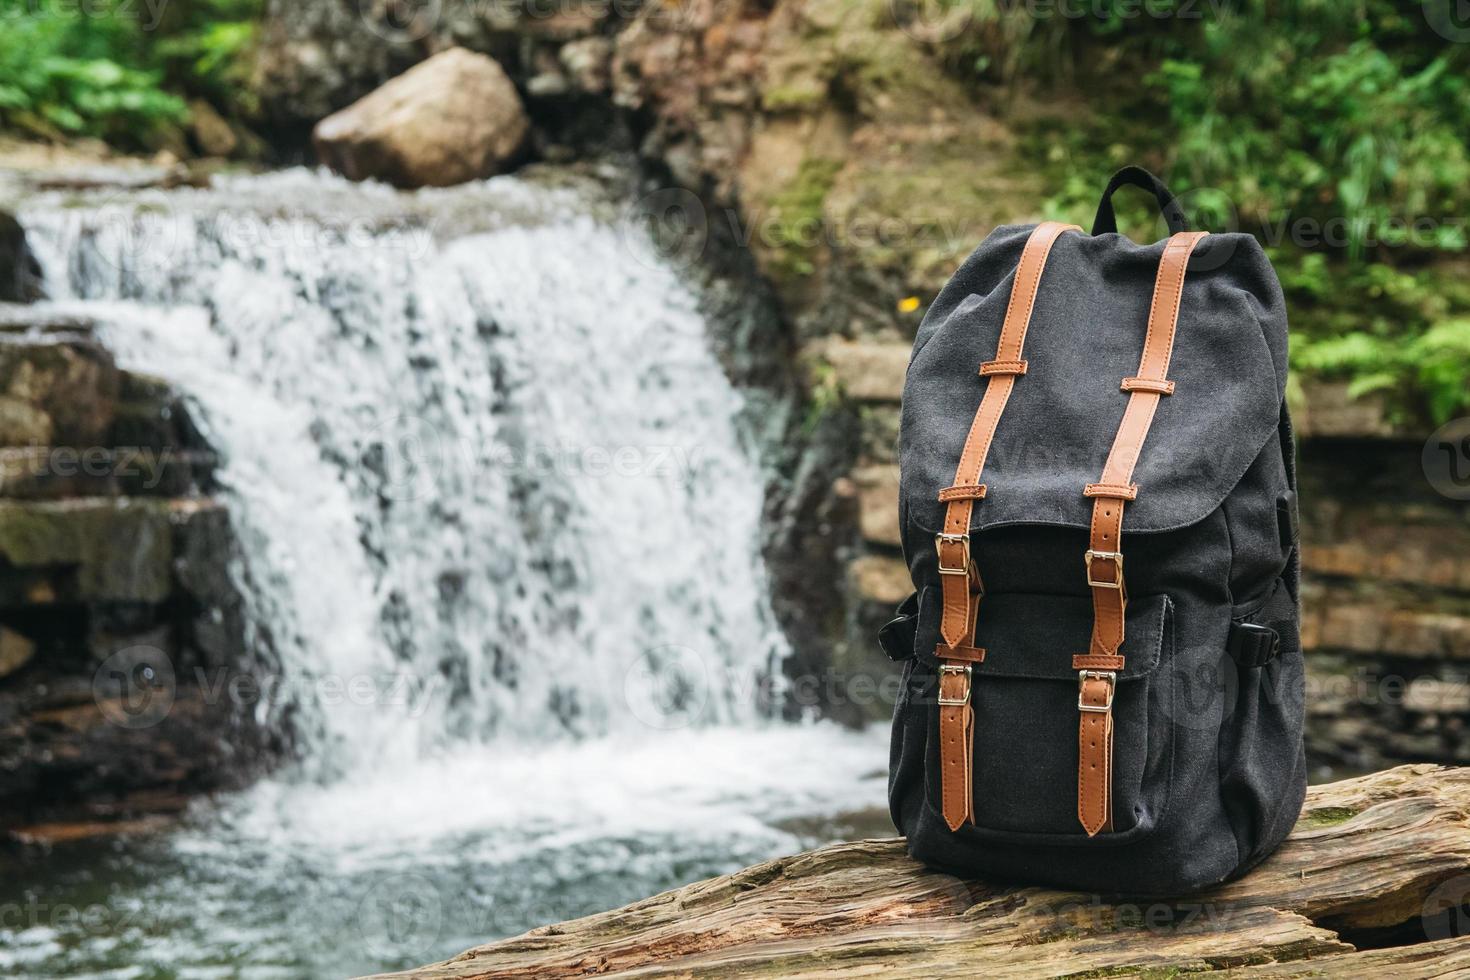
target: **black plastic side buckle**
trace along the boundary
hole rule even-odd
[[[1276,502],[1279,538],[1284,552],[1288,553],[1298,545],[1300,534],[1297,494],[1289,490],[1279,497]]]
[[[1247,668],[1263,667],[1280,655],[1280,637],[1276,630],[1266,626],[1245,622],[1233,622],[1227,643],[1227,652],[1240,667]]]
[[[914,654],[914,648],[918,616],[918,594],[914,593],[897,608],[895,617],[878,630],[878,642],[884,653],[891,661],[900,662],[910,659]]]

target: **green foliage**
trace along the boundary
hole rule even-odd
[[[1470,201],[1470,155],[1463,137],[1470,128],[1470,62],[1463,45],[1452,44],[1432,33],[1418,11],[1406,15],[1398,5],[1378,0],[1350,4],[1323,0],[1249,0],[1234,12],[1205,22],[1195,39],[1181,40],[1146,81],[1165,97],[1173,138],[1173,175],[1185,187],[1215,187],[1230,195],[1247,219],[1288,217],[1299,234],[1336,222],[1342,246],[1355,261],[1404,237],[1400,227],[1407,218],[1462,215]],[[1426,239],[1426,247],[1464,248],[1462,227]]]
[[[150,3],[139,0],[93,0],[87,3],[46,3],[35,0],[0,0],[0,127],[49,138],[97,136],[128,148],[147,148],[154,133],[187,120],[186,95],[204,95],[231,108],[230,89],[240,78],[242,58],[252,42],[261,0],[199,0],[189,5]]]
[[[256,108],[247,90],[247,57],[255,43],[258,21],[262,11],[262,0],[194,0],[185,17],[169,35],[160,38],[155,47],[156,55],[167,67],[170,77],[183,87],[209,98],[221,106],[253,113]]]
[[[163,121],[176,121],[184,115],[183,101],[160,90],[162,72],[145,67],[139,27],[129,18],[107,13],[86,17],[79,9],[67,12],[18,0],[0,0],[0,119],[7,125],[43,135],[91,135],[116,138]]]
[[[1442,419],[1470,408],[1470,299],[1463,262],[1470,197],[1470,46],[1448,42],[1432,30],[1418,5],[1378,0],[1240,0],[1230,5],[1193,4],[1194,20],[1119,14],[1113,5],[1066,28],[1077,89],[1089,94],[1094,114],[1065,124],[1040,119],[1023,140],[1023,152],[1042,163],[1056,192],[1047,210],[1083,224],[1090,221],[1102,179],[1117,166],[1136,161],[1166,175],[1201,227],[1252,232],[1266,244],[1286,291],[1293,329],[1293,365],[1305,374],[1348,377],[1353,392],[1383,391],[1400,414]],[[1166,233],[1151,203],[1130,191],[1118,199],[1120,226],[1152,241]]]

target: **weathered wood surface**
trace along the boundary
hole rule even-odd
[[[1173,902],[1132,902],[1038,888],[1001,886],[930,872],[908,858],[898,840],[872,840],[832,845],[680,888],[609,912],[540,928],[398,976],[419,978],[698,977],[935,977],[1167,976],[1200,973],[1229,978],[1363,977],[1429,978],[1470,977],[1470,889],[1470,768],[1408,766],[1312,789],[1294,834],[1276,855],[1238,882]]]

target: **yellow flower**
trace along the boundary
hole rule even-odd
[[[921,304],[919,298],[915,296],[909,296],[899,301],[897,308],[900,313],[911,313],[919,309]]]

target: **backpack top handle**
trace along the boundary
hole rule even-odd
[[[1191,230],[1189,220],[1177,198],[1161,180],[1139,166],[1127,166],[1115,173],[1102,194],[1091,232],[1094,236],[1107,233],[1116,233],[1118,229],[1112,199],[1113,192],[1123,185],[1136,186],[1152,193],[1159,205],[1171,235]]]

